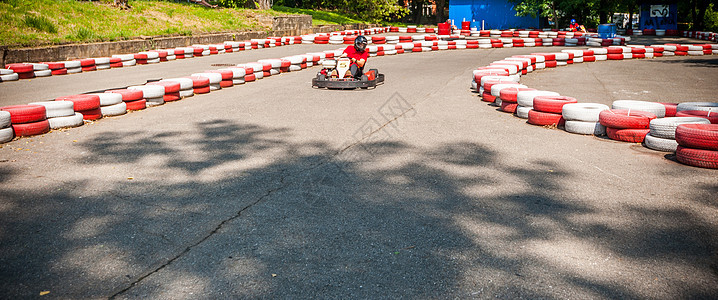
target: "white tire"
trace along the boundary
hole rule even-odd
[[[695,117],[668,117],[666,118],[654,119],[650,121],[650,125],[649,126],[651,135],[657,138],[670,139],[675,139],[675,132],[678,125],[683,124],[710,124],[709,120],[705,118]]]
[[[290,64],[289,70],[290,72],[301,71],[302,69],[299,65],[293,64],[291,66]]]
[[[587,50],[589,50],[593,51],[594,55],[607,55],[607,49],[605,48],[590,48]]]
[[[654,102],[643,101],[631,100],[617,100],[612,103],[612,109],[624,109],[628,110],[649,112],[655,114],[659,118],[665,117],[665,106],[662,104]]]
[[[238,85],[246,83],[244,82],[246,81],[242,78],[237,78],[239,79],[233,79],[233,85]]]
[[[212,91],[220,90],[221,88],[220,84],[214,84],[210,83],[209,87],[211,92]]]
[[[95,62],[96,65],[105,64],[109,65],[110,63],[110,58],[108,57],[102,57],[100,58],[94,58]]]
[[[134,59],[127,61],[122,61],[123,68],[124,67],[131,66],[135,66],[136,64],[136,60]]]
[[[146,105],[149,107],[163,105],[165,102],[162,96],[157,98],[147,98],[146,101]]]
[[[147,99],[148,104],[150,100],[150,98],[163,98],[164,94],[165,94],[165,90],[164,86],[158,85],[142,85],[138,86],[132,86],[128,87],[128,89],[135,90],[141,90],[143,93],[143,98]]]
[[[67,68],[67,74],[73,74],[80,73],[82,72],[82,68],[80,67],[76,67],[78,68]]]
[[[560,94],[555,92],[547,91],[521,91],[517,93],[517,102],[519,106],[529,107],[533,107],[533,99],[537,96],[560,96]]]
[[[593,122],[575,121],[571,120],[565,122],[565,130],[568,132],[577,134],[601,136],[606,134],[606,128],[598,122]]]
[[[265,78],[264,77],[263,72],[261,71],[257,72],[254,73],[255,77],[257,80]]]
[[[194,94],[193,89],[189,89],[185,90],[181,90],[179,91],[180,97],[184,98],[193,96]]]
[[[528,115],[529,111],[533,109],[533,107],[527,107],[519,105],[518,104],[516,111],[516,116],[520,118],[527,119],[528,119]]]
[[[563,118],[568,121],[599,122],[599,115],[601,111],[610,109],[607,105],[595,103],[571,103],[563,106],[562,111]]]
[[[718,102],[685,102],[683,103],[679,103],[677,106],[677,111],[694,110],[707,111],[711,111],[718,112]]]
[[[59,117],[47,118],[51,129],[56,129],[65,128],[76,127],[80,126],[84,124],[83,115],[79,112],[69,116]]]
[[[28,103],[31,105],[40,105],[46,107],[46,118],[62,117],[71,116],[75,114],[73,101],[44,101],[42,102],[38,102]]]
[[[593,55],[596,57],[596,61],[606,61],[608,59],[607,55]]]
[[[649,133],[644,137],[644,143],[645,147],[655,150],[665,152],[675,152],[678,145],[675,139],[669,139],[656,137]]]
[[[122,102],[120,102],[120,103],[112,105],[105,106],[101,106],[100,108],[103,116],[116,116],[125,114],[127,111],[126,107],[126,103]]]
[[[500,95],[500,91],[505,88],[513,87],[522,88],[526,88],[527,86],[519,84],[496,84],[491,87],[491,95],[495,97],[499,97]]]
[[[41,70],[35,71],[33,72],[35,77],[48,77],[52,75],[51,72],[51,70],[47,69],[49,70]]]
[[[100,99],[100,104],[101,106],[105,106],[114,105],[122,102],[122,95],[117,93],[94,93],[88,95],[95,95],[99,97]]]
[[[15,73],[13,70],[9,69],[1,69],[0,67],[0,75],[7,75]]]
[[[11,141],[14,137],[14,133],[13,128],[4,128],[0,129],[0,143],[5,143]]]
[[[149,64],[154,64],[159,63],[161,62],[160,58],[157,58],[153,59],[148,59],[147,62]]]
[[[49,66],[47,64],[37,63],[31,63],[29,64],[33,65],[33,71],[36,71],[49,70]]]
[[[280,71],[276,69],[270,69],[270,73],[272,76],[277,75],[281,74],[280,73]]]
[[[502,83],[509,83],[514,82],[512,83],[517,83],[518,81],[515,77],[507,76],[495,76],[491,75],[489,76],[483,76],[480,83],[482,87],[486,82],[490,80],[494,80],[498,81]]]
[[[122,62],[127,61],[134,60],[134,54],[119,54],[117,55],[112,55],[113,58],[117,58],[121,59]],[[68,67],[67,65],[66,63],[66,67]]]
[[[545,63],[546,62],[537,62],[536,65],[536,69],[544,69],[546,68]]]
[[[61,62],[64,63],[65,67],[66,68],[68,69],[81,68],[81,62],[79,61],[65,61]]]
[[[12,73],[10,74],[4,75],[0,75],[0,82],[11,81],[15,81],[19,80],[19,75],[16,73]]]
[[[110,64],[96,64],[96,69],[99,70],[104,70],[112,68]]]
[[[10,126],[11,124],[11,116],[9,112],[5,111],[0,111],[0,128],[6,128]]]

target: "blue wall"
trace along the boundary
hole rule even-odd
[[[643,4],[641,7],[639,29],[670,29],[677,30],[677,17],[678,13],[677,4],[671,4],[667,6],[669,6],[668,17],[650,17],[650,11],[651,5],[647,4]]]
[[[460,28],[462,20],[472,21],[472,27],[481,28],[481,21],[484,20],[486,29],[536,28],[539,28],[539,18],[527,17],[517,17],[514,9],[514,5],[506,0],[449,0],[449,18],[453,20],[456,26]]]

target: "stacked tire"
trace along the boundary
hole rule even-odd
[[[8,112],[10,115],[10,120],[12,131],[16,137],[39,135],[49,132],[50,128],[49,123],[47,120],[45,107],[40,105],[17,105],[13,106],[8,106],[0,108],[0,110]],[[7,130],[3,130],[3,139],[7,140],[9,133]],[[7,125],[7,120],[3,120],[0,125]]]
[[[14,138],[14,134],[13,130],[11,126],[11,115],[9,112],[0,110],[0,143],[5,143],[10,141]]]
[[[41,105],[45,107],[46,111],[46,116],[51,130],[52,129],[56,129],[76,127],[80,126],[84,124],[83,116],[80,112],[75,112],[74,107],[74,103],[70,101],[46,101],[42,102],[38,102],[30,103],[30,105]]]
[[[30,79],[35,77],[34,72],[33,65],[31,64],[19,63],[13,63],[5,66],[6,68],[11,70],[15,73],[17,74],[19,79]]]
[[[69,101],[73,102],[73,108],[75,112],[82,114],[84,120],[90,120],[88,121],[97,120],[102,118],[101,103],[100,97],[96,95],[84,94],[80,94],[76,95],[73,95],[56,98],[55,101]]]
[[[180,87],[180,89],[178,92],[179,96],[182,98],[190,97],[194,95],[193,87],[193,83],[192,79],[188,78],[171,78],[167,79],[164,79],[159,82],[174,82],[179,83]],[[241,76],[242,84],[244,81],[244,69],[240,69],[242,70],[242,78]]]
[[[19,75],[12,70],[10,69],[0,69],[0,82],[11,81],[16,81],[19,79]]]
[[[676,128],[675,137],[678,144],[676,151],[676,159],[681,163],[693,166],[707,168],[718,169],[718,124],[681,124]]]
[[[549,91],[522,91],[517,93],[517,99],[516,116],[520,118],[527,119],[529,118],[529,111],[533,109],[533,102],[535,97],[540,96],[560,96],[558,93]]]
[[[137,90],[142,92],[143,94],[142,98],[146,101],[146,105],[149,107],[162,105],[165,103],[164,98],[165,93],[165,89],[163,86],[155,85],[140,85],[136,86],[131,86],[126,89],[133,90]],[[218,73],[217,76],[221,76]]]
[[[707,119],[713,124],[718,124],[718,103],[712,102],[685,102],[677,105],[676,110],[676,116],[683,117],[699,117]]]
[[[682,124],[711,124],[707,119],[695,117],[668,117],[666,118],[655,119],[650,122],[649,127],[650,131],[648,135],[646,135],[644,142],[644,146],[654,150],[666,152],[675,152],[677,148],[678,144],[675,139],[676,128]]]
[[[126,109],[131,111],[142,110],[146,108],[146,101],[143,97],[143,92],[139,90],[123,89],[114,90],[106,91],[106,93],[116,93],[122,95],[122,100],[126,105]]]
[[[606,127],[606,132],[609,138],[613,140],[636,143],[641,143],[644,141],[645,137],[650,131],[649,127],[651,120],[656,119],[656,115],[649,112],[632,110],[616,109],[609,110],[600,111],[599,120],[602,125]]]
[[[578,134],[601,136],[606,134],[606,128],[600,122],[600,112],[610,109],[607,105],[595,103],[571,103],[563,106],[562,109],[562,115],[565,121],[564,128],[567,132]]]
[[[163,100],[166,102],[170,102],[182,100],[182,96],[180,94],[181,87],[181,83],[176,81],[163,81],[165,80],[161,81],[147,83],[147,85],[155,85],[164,87],[164,91]]]
[[[575,98],[563,96],[538,96],[533,98],[533,108],[528,111],[528,123],[533,125],[542,126],[563,126],[565,121],[562,115],[562,110],[564,105],[578,102]]]

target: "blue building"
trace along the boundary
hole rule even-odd
[[[461,27],[461,21],[470,21],[472,26],[480,29],[483,21],[485,29],[500,29],[523,28],[542,28],[539,17],[517,17],[513,4],[506,0],[449,0],[449,18],[454,21],[456,26]]]

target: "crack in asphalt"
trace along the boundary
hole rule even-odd
[[[355,142],[339,150],[328,158],[319,162],[312,166],[307,167],[291,174],[287,174],[280,176],[279,187],[269,190],[263,195],[253,202],[242,208],[237,213],[230,217],[221,221],[215,228],[203,237],[194,243],[188,246],[182,251],[173,257],[156,267],[138,277],[126,286],[110,295],[107,299],[114,299],[128,291],[145,279],[167,267],[191,251],[191,250],[200,245],[219,232],[226,224],[235,220],[242,216],[242,213],[260,203],[274,193],[292,185],[284,181],[289,178],[294,178],[303,173],[313,170],[330,163],[338,156],[369,138],[373,135],[382,130],[388,125],[410,112],[415,110],[414,105],[418,104],[424,101],[420,101],[412,106],[407,110],[381,125],[381,126]],[[279,173],[285,172],[285,170],[280,170]]]

